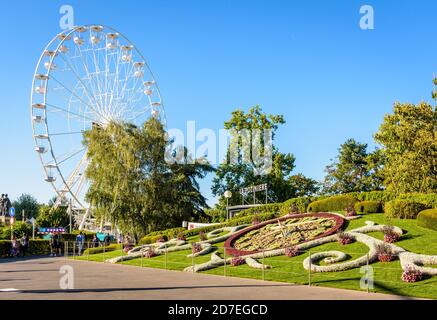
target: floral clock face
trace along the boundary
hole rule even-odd
[[[262,250],[272,250],[291,246],[335,233],[340,229],[344,222],[342,218],[333,214],[323,213],[313,214],[291,215],[265,222],[245,229],[230,238],[226,242],[225,246],[229,248],[228,252],[234,255],[240,255],[252,253]]]

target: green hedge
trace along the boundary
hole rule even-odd
[[[27,251],[27,255],[46,255],[50,254],[51,250],[50,249],[50,241],[46,240],[30,240],[29,243],[29,247]],[[9,240],[0,240],[0,257],[4,257],[9,256],[11,248],[11,241]]]
[[[357,213],[382,213],[383,211],[383,203],[379,201],[361,201],[355,203],[355,209]]]
[[[104,251],[106,252],[118,250],[122,249],[122,244],[110,244],[112,245],[105,246],[101,246],[84,250],[83,255],[86,255],[91,254],[89,255],[103,253]]]
[[[282,205],[281,203],[274,203],[270,204],[266,204],[240,211],[241,212],[237,213],[236,217],[253,216],[253,215],[265,213],[270,212],[277,212],[281,209]]]
[[[356,198],[350,195],[337,195],[339,196],[334,196],[324,199],[315,201],[311,203],[308,207],[307,212],[322,212],[337,211],[341,211],[345,209],[348,205],[354,205],[357,200]]]
[[[411,219],[415,219],[419,213],[424,210],[430,207],[425,205],[425,204],[403,199],[397,199],[388,202],[385,204],[384,211],[386,216],[392,218]]]
[[[163,238],[166,242],[169,238],[164,234],[158,234],[154,235],[149,235],[144,237],[140,239],[139,244],[142,245],[147,244],[151,244],[155,243],[161,238]],[[184,231],[186,230],[183,227]],[[166,231],[165,229],[164,231]]]
[[[70,234],[71,233],[65,233],[61,235],[61,241],[68,241],[73,242],[71,241],[76,241],[76,238],[79,233],[79,231],[74,231]],[[92,241],[93,237],[96,233],[84,231],[82,231],[85,236],[85,242]]]
[[[437,208],[435,209],[430,209],[422,211],[418,214],[417,219],[417,225],[419,226],[437,231]]]

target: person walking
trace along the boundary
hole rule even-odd
[[[94,248],[95,248],[99,246],[99,240],[96,234],[93,235],[92,244]]]
[[[78,255],[80,256],[82,253],[83,248],[85,240],[85,236],[82,231],[77,235],[76,239],[76,243],[78,247]]]
[[[13,257],[17,257],[19,253],[19,244],[15,235],[14,235],[11,242],[11,256]]]
[[[29,243],[29,239],[28,235],[24,234],[23,233],[23,237],[21,239],[21,245],[22,257],[25,257],[27,250],[28,252]]]

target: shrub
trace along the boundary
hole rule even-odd
[[[377,256],[379,261],[382,262],[389,262],[393,260],[395,256],[390,247],[384,244],[381,244],[376,247]]]
[[[201,243],[193,243],[191,244],[192,248],[192,253],[194,254],[200,252],[202,249],[201,245],[199,244]]]
[[[385,205],[385,215],[390,218],[412,219],[416,218],[419,213],[428,208],[424,204],[407,200],[396,199],[388,202]]]
[[[29,247],[27,253],[29,255],[45,255],[50,254],[51,250],[50,249],[50,241],[46,240],[30,240],[29,243]],[[11,241],[9,240],[0,240],[0,257],[5,257],[9,256],[11,247]]]
[[[238,213],[237,213],[236,217],[242,217],[256,215],[261,213],[278,212],[279,212],[282,205],[283,204],[273,203],[271,204],[267,204],[261,205],[244,210],[243,210]]]
[[[393,226],[385,226],[383,229],[384,238],[384,242],[391,243],[397,242],[399,240],[400,236],[398,233],[394,232],[394,230]]]
[[[259,216],[254,216],[256,217],[253,217],[252,221],[252,225],[256,225],[260,223],[261,222],[258,217]]]
[[[417,218],[417,222],[418,226],[419,226],[437,231],[437,208],[435,209],[430,209],[422,211],[418,214]]]
[[[144,250],[143,257],[147,258],[151,258],[156,256],[156,254],[154,250],[150,249],[149,249],[145,251]]]
[[[437,208],[437,193],[421,194],[423,193],[411,193],[409,194],[400,194],[397,198],[397,199],[408,200],[414,202],[420,203],[426,206],[426,208]]]
[[[285,250],[285,255],[288,257],[294,257],[298,255],[299,255],[299,249],[295,246],[291,246],[293,247],[286,247]]]
[[[308,207],[308,212],[320,212],[339,211],[343,210],[348,206],[358,201],[353,196],[347,195],[339,195],[337,196],[333,196],[322,200],[318,200],[311,203]]]
[[[356,212],[361,213],[382,213],[383,211],[383,206],[382,202],[378,201],[359,201],[361,202],[356,202],[354,207],[355,207]]]
[[[245,263],[245,260],[240,257],[236,256],[238,257],[233,257],[231,261],[231,265],[233,266],[237,266],[241,265]]]
[[[199,232],[199,237],[200,241],[206,241],[207,239],[206,233],[204,231],[200,231],[202,232]]]
[[[340,232],[339,234],[338,232],[337,238],[338,242],[343,245],[346,245],[351,243],[354,242],[354,238],[350,235],[346,233],[342,232]]]
[[[167,241],[167,236],[159,234],[156,235],[148,236],[143,237],[139,242],[140,245],[149,244],[155,243],[160,241],[161,240]]]
[[[181,241],[186,241],[186,235],[182,232],[181,232],[177,235],[177,239]]]
[[[310,203],[314,201],[322,199],[326,197],[312,197],[306,196],[308,197],[304,197],[292,198],[282,203],[280,207],[280,214],[283,215],[291,213],[297,209],[294,208],[298,207],[297,208],[300,213],[304,213],[307,212],[307,209]]]
[[[83,255],[87,255],[98,254],[105,252],[113,251],[122,249],[122,244],[111,244],[107,246],[101,246],[93,248],[89,248],[85,250],[84,249]]]
[[[419,281],[423,279],[423,273],[418,269],[411,266],[408,266],[403,272],[401,278],[404,282],[406,282],[410,283]]]
[[[353,203],[349,204],[345,209],[345,212],[347,217],[352,217],[357,215],[355,208]]]

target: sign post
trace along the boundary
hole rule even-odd
[[[11,234],[11,241],[13,238],[13,225],[15,222],[15,217],[14,219],[15,213],[15,208],[13,207],[11,207],[9,211],[10,218]]]
[[[30,221],[32,224],[32,240],[36,239],[35,238],[35,224],[36,220],[33,216],[30,220]]]

